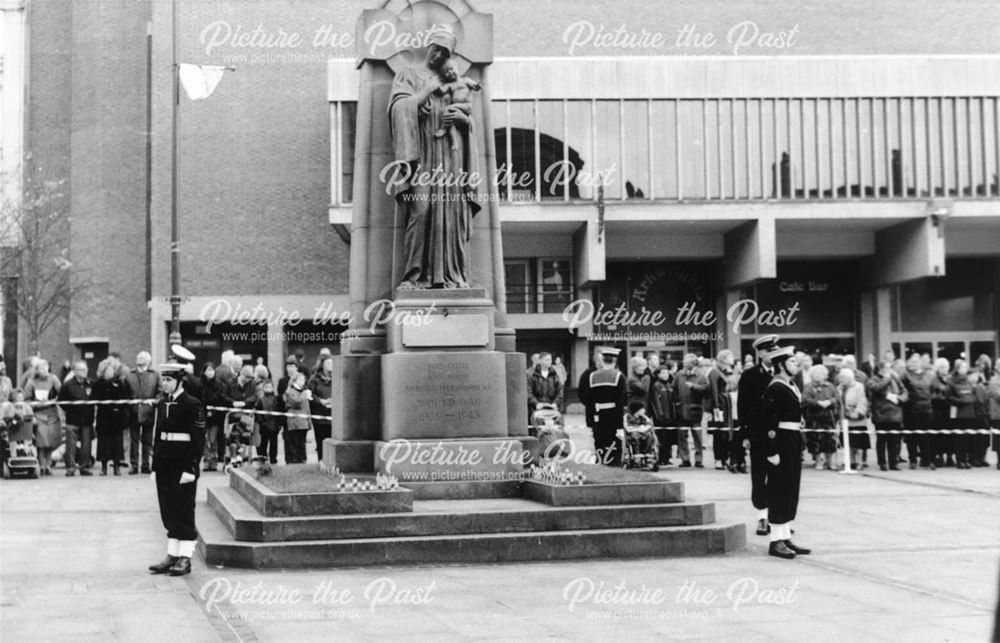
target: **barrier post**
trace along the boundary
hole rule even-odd
[[[845,417],[844,419],[840,420],[843,438],[844,468],[838,473],[845,474],[855,474],[859,472],[851,468],[851,457],[849,422]]]

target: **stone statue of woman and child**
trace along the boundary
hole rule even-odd
[[[469,245],[473,232],[473,218],[483,205],[485,188],[478,167],[479,161],[473,115],[473,93],[481,88],[478,82],[458,75],[458,68],[452,57],[458,39],[448,26],[436,25],[429,34],[426,57],[395,75],[388,107],[395,162],[407,164],[406,178],[393,186],[398,211],[404,216],[404,242],[402,274],[398,289],[469,288]]]

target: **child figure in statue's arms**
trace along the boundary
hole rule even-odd
[[[472,103],[472,92],[481,90],[481,83],[466,77],[459,78],[456,65],[450,59],[442,68],[440,74],[442,86],[435,91],[441,94],[451,94],[452,102],[446,111],[458,110],[467,116],[471,113]],[[458,133],[453,126],[447,128],[439,127],[434,133],[434,138],[440,138],[448,134],[451,149],[457,149],[457,141]]]

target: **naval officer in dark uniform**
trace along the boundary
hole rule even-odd
[[[796,546],[791,540],[791,522],[795,519],[799,497],[802,464],[801,457],[803,443],[802,428],[801,394],[793,379],[799,368],[794,357],[794,346],[773,349],[768,355],[775,370],[774,377],[765,390],[761,404],[761,414],[762,424],[766,431],[766,461],[768,471],[766,485],[770,533],[769,555],[789,559],[810,553],[809,549]]]
[[[753,367],[744,371],[739,379],[737,403],[738,417],[741,427],[740,444],[749,443],[751,464],[751,497],[753,505],[758,511],[758,520],[756,535],[768,535],[768,508],[766,490],[767,469],[766,454],[766,432],[761,425],[761,398],[772,377],[770,361],[767,356],[769,351],[777,346],[778,335],[764,335],[753,342],[753,347],[756,352],[757,362]],[[740,461],[737,465],[737,471],[745,471],[742,450],[735,456]]]
[[[188,574],[191,570],[191,562],[198,534],[195,524],[195,502],[199,465],[205,442],[205,423],[203,407],[199,400],[184,390],[182,383],[185,373],[184,366],[176,362],[160,366],[160,384],[162,394],[155,407],[154,441],[153,445],[152,476],[156,484],[161,519],[167,531],[167,557],[162,561],[149,567],[150,571],[157,574],[167,573],[173,576]]]
[[[601,352],[601,362],[599,368],[591,372],[588,377],[584,403],[585,407],[593,409],[593,415],[587,423],[592,425],[595,447],[599,463],[616,467],[621,465],[621,449],[617,444],[617,432],[623,428],[626,409],[627,394],[626,377],[617,369],[617,359],[621,349],[603,348]]]

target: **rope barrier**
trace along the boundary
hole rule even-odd
[[[948,429],[907,429],[875,430],[875,434],[904,435],[1000,435],[1000,429],[994,428],[968,429],[950,428]],[[59,400],[26,402],[31,407],[49,406],[114,405],[156,405],[158,399],[126,399],[117,400],[65,401]],[[226,407],[210,405],[204,406],[205,410],[222,411],[229,413],[244,413],[252,415],[265,415],[290,418],[295,417],[331,421],[331,416],[300,413],[270,411],[247,408]],[[709,433],[721,432],[730,432],[727,427],[675,426],[653,427],[653,429],[675,431],[701,429]],[[802,432],[830,433],[839,434],[843,431],[838,428],[813,428],[803,427]],[[558,425],[564,429],[587,429],[587,425]],[[860,434],[873,432],[872,427],[866,426],[863,431],[851,430],[850,433]],[[550,425],[529,424],[527,428],[545,428]],[[733,432],[738,430],[735,426]]]
[[[857,427],[852,427],[851,433],[858,435],[865,434],[873,431],[877,434],[929,434],[956,435],[960,434],[979,435],[1000,435],[1000,429],[995,428],[985,429],[908,429],[876,430],[871,427],[864,427],[864,431],[857,430]],[[709,433],[722,432],[728,433],[729,429],[725,427],[676,426],[657,426],[651,427],[657,430],[677,431],[686,430],[703,430]],[[813,428],[803,427],[802,432],[830,433],[839,434],[842,430],[835,428]],[[560,428],[567,429],[584,429],[591,428],[586,425],[555,425]],[[546,428],[551,425],[533,425],[529,424],[527,428]],[[740,429],[733,427],[734,433]]]
[[[154,399],[93,400],[86,401],[76,400],[70,401],[58,400],[25,402],[32,407],[72,406],[133,405],[156,405],[160,400]],[[229,413],[244,413],[254,415],[261,415],[306,418],[330,421],[332,416],[300,413],[270,411],[247,408],[228,407],[209,405],[203,408],[207,411],[221,411]]]

